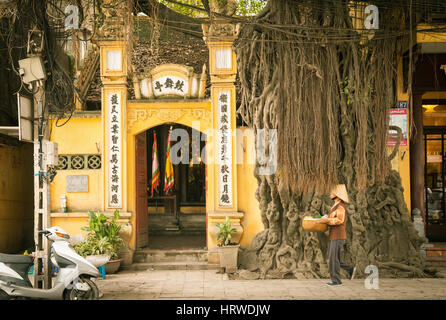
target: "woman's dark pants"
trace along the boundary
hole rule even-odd
[[[328,253],[329,265],[329,269],[331,280],[336,283],[341,283],[340,274],[340,268],[350,271],[352,267],[341,260],[341,252],[343,247],[345,243],[345,240],[330,240],[329,243]]]

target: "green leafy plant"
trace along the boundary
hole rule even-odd
[[[111,244],[118,250],[124,246],[125,244],[121,237],[119,236],[119,232],[122,228],[122,224],[118,224],[117,221],[119,218],[119,211],[115,209],[113,216],[111,217],[106,216],[102,213],[95,214],[93,211],[88,211],[89,219],[88,221],[89,225],[88,227],[82,227],[82,230],[87,231],[91,233],[100,238],[108,238]]]
[[[221,241],[221,245],[224,246],[231,245],[232,235],[237,232],[237,229],[233,228],[231,228],[231,224],[230,220],[228,216],[226,216],[225,221],[224,223],[215,223],[215,224],[219,229],[217,236],[217,241]]]
[[[75,251],[80,255],[84,257],[91,255],[106,255],[110,256],[110,259],[116,259],[118,256],[116,248],[112,245],[107,237],[100,238],[94,235],[90,234],[85,240],[75,245],[74,246]]]
[[[102,213],[96,213],[90,210],[88,212],[88,227],[82,227],[81,229],[89,232],[86,240],[76,245],[75,249],[80,255],[97,254],[106,254],[111,256],[111,260],[118,257],[117,251],[126,245],[125,243],[119,235],[119,231],[121,230],[123,224],[118,224],[117,221],[119,218],[119,211],[115,210],[112,217],[107,216]]]

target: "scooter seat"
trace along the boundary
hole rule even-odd
[[[4,254],[0,253],[0,262],[2,262],[8,264],[32,264],[33,260],[32,257],[26,255],[22,255],[18,254],[19,255],[13,254]]]

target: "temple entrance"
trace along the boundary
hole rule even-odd
[[[137,211],[146,213],[144,219],[139,212],[138,234],[147,235],[139,238],[148,238],[147,242],[137,240],[139,247],[146,247],[154,249],[177,249],[202,248],[206,247],[206,169],[203,158],[205,153],[205,139],[202,133],[190,127],[175,123],[167,123],[149,129],[136,136],[136,169],[137,191]],[[166,163],[167,159],[167,143],[170,131],[171,134],[169,162]],[[169,163],[170,162],[174,171],[170,175]]]

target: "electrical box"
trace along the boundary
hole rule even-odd
[[[19,60],[19,72],[21,73],[23,82],[26,84],[28,84],[34,81],[41,80],[46,80],[46,74],[44,64],[42,58],[39,56],[30,57],[25,59]]]
[[[57,166],[59,161],[58,158],[58,144],[54,142],[50,141],[44,141],[44,145],[43,148],[44,154],[45,164],[49,166]]]
[[[33,136],[34,110],[33,101],[32,97],[22,95],[18,93],[17,96],[19,131],[19,140],[29,142],[33,142]]]

